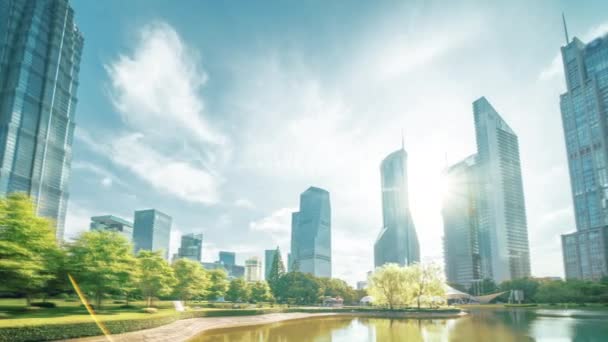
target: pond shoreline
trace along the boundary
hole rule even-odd
[[[154,328],[112,335],[112,339],[116,342],[123,341],[149,342],[154,341],[173,341],[178,342],[187,341],[201,334],[201,333],[240,327],[256,326],[295,320],[314,318],[347,316],[352,317],[404,318],[417,319],[444,318],[457,318],[468,314],[464,311],[458,312],[404,312],[370,311],[368,312],[352,312],[302,313],[295,312],[289,313],[275,313],[246,316],[235,316],[213,317],[193,318],[180,320]],[[104,335],[63,340],[71,342],[103,342],[108,341]]]

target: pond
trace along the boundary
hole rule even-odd
[[[198,342],[257,341],[282,342],[289,341],[302,342],[307,341],[324,342],[381,341],[489,341],[493,342],[520,341],[558,342],[575,341],[579,342],[608,341],[608,312],[591,310],[547,310],[513,309],[473,309],[468,316],[450,319],[397,319],[338,316],[298,320],[252,327],[235,328],[201,334],[192,341]]]

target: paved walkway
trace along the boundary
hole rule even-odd
[[[332,313],[318,313],[314,314],[306,313],[276,313],[263,315],[247,316],[217,317],[196,318],[180,320],[169,324],[154,328],[115,335],[112,336],[112,340],[116,342],[132,341],[137,342],[154,342],[169,341],[176,342],[185,341],[203,332],[211,329],[264,324],[303,318],[336,315]],[[106,342],[109,340],[103,336],[90,337],[66,340],[70,342]]]

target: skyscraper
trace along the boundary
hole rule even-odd
[[[444,225],[444,251],[445,271],[448,282],[462,285],[468,287],[473,283],[481,278],[479,246],[477,202],[478,202],[478,185],[476,165],[476,155],[472,155],[448,168],[445,173],[448,185],[448,190],[442,202],[442,213]]]
[[[12,192],[23,192],[34,198],[37,214],[55,220],[57,240],[61,240],[63,236],[68,197],[68,186],[72,154],[72,146],[79,69],[84,38],[74,23],[74,13],[67,0],[16,0],[0,2],[0,196]]]
[[[276,249],[271,249],[269,250],[265,250],[264,259],[264,263],[265,271],[264,269],[265,279],[268,280],[269,276],[276,253]]]
[[[479,190],[478,207],[479,241],[482,274],[484,278],[491,278],[498,282],[530,276],[530,261],[526,214],[519,152],[518,137],[514,132],[485,98],[481,97],[473,103],[477,148],[477,162]]]
[[[473,103],[477,148],[477,153],[450,167],[446,171],[448,182],[448,190],[443,202],[445,272],[449,281],[467,286],[481,279],[492,279],[497,282],[530,276],[530,264],[526,214],[517,135],[513,131],[486,99],[482,97]]]
[[[134,228],[134,235],[133,233],[136,253],[140,250],[153,250],[151,251],[163,250],[164,257],[167,261],[169,254],[170,240],[170,236],[172,221],[171,217],[155,209],[149,209],[147,210],[143,210],[135,211]]]
[[[225,265],[229,265],[230,266],[235,265],[235,252],[221,251],[219,253],[219,262]]]
[[[177,258],[185,258],[200,262],[202,257],[202,250],[203,234],[197,234],[191,233],[189,234],[182,235],[181,240],[181,245],[178,249],[178,253]]]
[[[91,217],[90,230],[103,230],[114,231],[119,233],[127,238],[130,242],[133,241],[133,224],[121,218],[111,215],[105,215],[103,216],[99,216]]]
[[[255,256],[245,260],[245,280],[249,282],[254,282],[262,280],[261,278],[262,268],[262,262]]]
[[[407,155],[402,143],[402,148],[388,155],[382,162],[380,167],[381,177],[383,225],[374,246],[374,266],[379,267],[387,263],[396,263],[400,265],[409,265],[420,261],[419,245],[416,230],[410,212],[409,207],[407,173]]]
[[[315,187],[310,187],[300,195],[300,203],[299,212],[292,213],[291,250],[291,256],[294,264],[291,269],[296,268],[301,272],[309,273],[315,276],[322,277],[331,277],[332,272],[331,257],[331,212],[329,192],[325,190]]]
[[[586,44],[575,37],[570,41],[566,33],[566,45],[561,48],[567,91],[560,96],[560,103],[563,127],[565,138],[576,225],[577,232],[561,235],[566,279],[577,279],[598,280],[608,275],[608,174],[606,162],[608,151],[608,34],[597,38]]]

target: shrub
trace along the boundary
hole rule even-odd
[[[123,300],[115,300],[114,299],[113,304],[124,304],[127,303]]]
[[[44,308],[55,308],[56,306],[56,304],[52,302],[32,302],[30,305],[30,306]]]
[[[4,319],[12,317],[7,313],[3,312],[2,312],[0,312],[0,319]]]
[[[128,304],[123,304],[125,305],[120,305],[119,308],[124,309],[133,309],[137,308],[136,306]]]
[[[77,302],[81,301],[77,298],[67,298],[63,300],[66,302]]]
[[[148,313],[157,313],[158,311],[158,309],[157,308],[153,308],[150,307],[142,309],[143,312]]]

